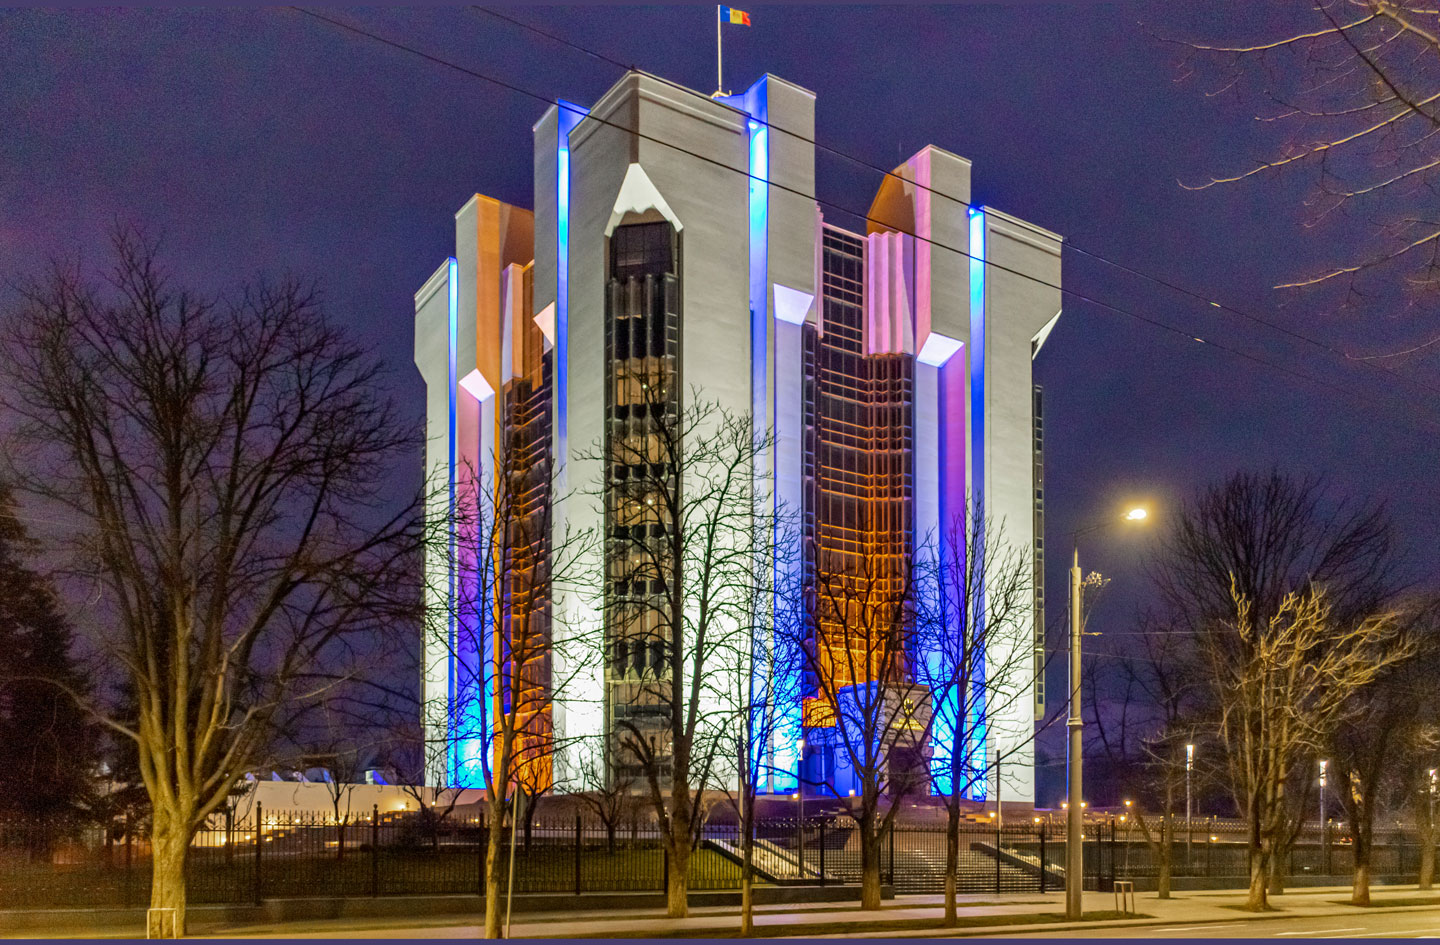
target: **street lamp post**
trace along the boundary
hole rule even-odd
[[[1066,861],[1066,919],[1082,918],[1083,888],[1083,806],[1081,687],[1081,640],[1083,629],[1082,598],[1082,576],[1078,554],[1079,535],[1113,524],[1107,521],[1074,533],[1075,544],[1070,577],[1070,626],[1069,697],[1067,761],[1068,790]],[[1142,522],[1148,515],[1144,508],[1133,508],[1125,514],[1124,521]]]
[[[1125,840],[1125,877],[1129,879],[1131,839],[1130,834],[1133,811],[1132,807],[1133,802],[1126,798],[1123,802],[1126,811],[1121,818],[1126,825]]]
[[[1081,574],[1077,547],[1074,554],[1070,577],[1070,676],[1067,761],[1068,787],[1066,863],[1066,919],[1082,918],[1083,858],[1081,844],[1083,840],[1083,817],[1079,802],[1083,795],[1082,754],[1082,720],[1080,716],[1081,664]]]
[[[797,779],[795,797],[797,801],[797,877],[803,881],[804,877],[804,829],[803,818],[804,814],[803,787],[803,770],[805,747],[805,741],[803,737],[798,740],[799,758],[797,765]]]
[[[1428,773],[1429,775],[1429,821],[1432,830],[1435,822],[1435,804],[1437,785],[1437,768],[1431,768]]]
[[[1325,821],[1326,810],[1325,795],[1325,790],[1327,783],[1327,776],[1328,760],[1319,760],[1319,814],[1322,831]]]
[[[1186,860],[1187,869],[1191,866],[1191,861],[1193,840],[1192,819],[1192,797],[1191,784],[1194,756],[1194,744],[1186,744],[1186,764],[1185,768],[1186,780],[1186,823],[1187,827]]]
[[[1325,873],[1329,874],[1329,860],[1328,837],[1326,818],[1325,792],[1327,781],[1328,760],[1319,760],[1319,798],[1320,830],[1323,866]]]

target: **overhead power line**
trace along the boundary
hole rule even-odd
[[[1213,308],[1242,318],[1329,354],[1347,363],[1360,363],[1433,394],[1440,395],[1440,388],[1401,373],[1371,359],[1354,357],[1328,343],[1255,314],[1215,300],[1202,293],[1163,277],[1126,264],[1085,248],[1067,238],[1064,246],[1072,252],[1092,259],[1136,277],[1164,287]],[[900,178],[895,172],[851,153],[753,116],[753,121],[774,131],[787,135],[818,149],[890,178],[894,178],[967,209],[975,205],[919,181]],[[472,4],[471,9],[488,15],[622,69],[633,70],[637,67],[556,34],[487,7]],[[655,76],[657,80],[685,94],[704,99],[708,96],[666,78]]]
[[[292,6],[292,10],[353,34],[411,54],[446,68],[560,109],[575,112],[596,123],[673,150],[693,158],[867,222],[891,229],[890,225],[861,212],[750,173],[747,168],[739,168],[657,137],[587,113],[579,107],[441,57],[359,26],[302,7]],[[932,246],[981,263],[990,269],[1005,273],[1054,290],[1066,296],[1136,320],[1190,341],[1208,346],[1254,363],[1325,388],[1369,406],[1387,410],[1388,406],[1354,391],[1347,390],[1321,378],[1285,366],[1216,340],[1203,338],[1159,320],[1048,281],[1040,277],[974,256],[967,251],[914,233],[906,233],[911,237]],[[1430,433],[1440,432],[1440,422],[1427,417],[1407,416],[1405,424],[1393,415],[1385,418],[1400,425],[1420,424]]]

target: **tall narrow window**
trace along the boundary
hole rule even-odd
[[[605,326],[605,550],[611,576],[604,610],[606,639],[633,655],[624,673],[612,674],[606,685],[606,708],[612,737],[619,730],[666,750],[669,675],[674,661],[665,655],[675,637],[671,630],[679,616],[671,613],[679,594],[680,573],[673,565],[673,523],[668,510],[678,505],[681,407],[679,237],[668,221],[617,226],[610,237]],[[613,752],[621,776],[639,777],[638,761],[621,751]]]

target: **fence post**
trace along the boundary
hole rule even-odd
[[[574,858],[574,889],[575,895],[579,896],[582,891],[581,858],[582,835],[581,830],[581,816],[578,809],[575,814],[574,827],[574,843],[575,847]]]
[[[797,817],[796,841],[797,859],[797,879],[803,882],[804,874],[804,829],[803,820]]]
[[[825,822],[823,817],[819,823],[818,831],[819,855],[819,882],[822,887],[826,885],[825,870]]]
[[[997,819],[996,827],[995,862],[995,894],[999,896],[1001,889],[1001,834],[1002,828]]]
[[[1110,841],[1110,856],[1109,871],[1110,887],[1113,892],[1116,878],[1116,864],[1117,856],[1116,852],[1117,838],[1117,826],[1113,818],[1110,823],[1111,830]]]
[[[263,822],[263,806],[257,801],[255,808],[255,835],[253,895],[254,904],[258,906],[262,904],[262,896],[263,892],[262,881]]]
[[[133,864],[133,818],[127,810],[125,821],[125,849],[124,853],[125,867],[124,904],[128,907],[132,904]]]
[[[895,882],[895,821],[892,819],[889,829],[889,872],[890,884],[893,888]]]
[[[664,894],[668,897],[669,889],[669,853],[668,842],[662,838],[662,849],[663,853],[662,860],[662,886]]]
[[[1042,894],[1046,892],[1047,878],[1046,847],[1046,832],[1045,825],[1042,824],[1039,830],[1039,858],[1040,872],[1039,876],[1040,890]]]
[[[379,896],[379,821],[378,804],[374,804],[372,808],[371,835],[371,894],[372,898]]]

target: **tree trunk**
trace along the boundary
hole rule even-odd
[[[485,856],[485,938],[496,939],[501,938],[502,898],[502,868],[501,858],[504,833],[504,818],[501,814],[503,807],[493,802],[487,805],[486,822],[488,826]]]
[[[616,822],[612,819],[605,822],[607,849],[607,854],[613,856],[616,852]]]
[[[188,830],[183,827],[184,818],[163,814],[158,808],[155,812],[152,839],[152,854],[153,872],[150,907],[154,909],[174,909],[176,935],[185,936],[187,929],[186,873],[190,838]],[[263,842],[258,833],[256,843]]]
[[[877,829],[877,816],[873,810],[862,814],[860,826],[862,853],[861,910],[876,911],[881,909],[880,835]]]
[[[1251,911],[1264,911],[1268,905],[1267,892],[1269,877],[1269,863],[1267,839],[1264,833],[1266,810],[1263,804],[1263,793],[1265,789],[1263,785],[1253,790],[1247,804],[1249,817],[1248,834],[1249,888],[1245,908]]]
[[[1267,895],[1269,867],[1268,861],[1259,845],[1253,842],[1249,852],[1249,862],[1250,882],[1245,908],[1251,911],[1264,911],[1267,906]]]
[[[1436,860],[1434,830],[1433,824],[1422,821],[1419,836],[1420,845],[1419,884],[1419,890],[1430,890],[1433,886]]]
[[[1173,839],[1174,829],[1172,816],[1168,808],[1162,821],[1160,830],[1161,834],[1159,848],[1159,873],[1157,881],[1157,896],[1161,899],[1171,899],[1173,864]]]
[[[1371,832],[1364,826],[1360,826],[1354,831],[1353,854],[1353,872],[1351,904],[1358,906],[1370,906],[1370,889],[1372,842]]]
[[[688,861],[690,853],[690,845],[687,831],[686,835],[677,838],[673,834],[665,839],[669,852],[667,890],[667,916],[671,918],[683,918],[688,916]]]
[[[1278,848],[1269,858],[1268,896],[1283,895],[1285,890],[1285,873],[1284,868],[1285,858]]]
[[[959,844],[959,814],[958,799],[952,798],[947,811],[946,855],[944,892],[945,896],[945,927],[954,927],[958,926],[957,893],[957,879]],[[1045,866],[1042,862],[1041,866],[1042,872]],[[996,855],[1000,855],[997,847]]]
[[[1370,867],[1368,863],[1362,865],[1359,861],[1359,851],[1357,848],[1356,853],[1357,862],[1354,869],[1351,904],[1358,906],[1370,906]]]
[[[531,849],[536,802],[538,795],[527,794],[525,799],[526,803],[523,828],[524,834],[524,848],[527,854]]]
[[[754,840],[753,809],[754,803],[753,799],[742,794],[742,804],[746,808],[742,813],[741,823],[742,835],[742,867],[741,936],[746,937],[753,935],[754,929],[753,898],[753,852]],[[742,792],[746,792],[746,788],[742,785]]]

